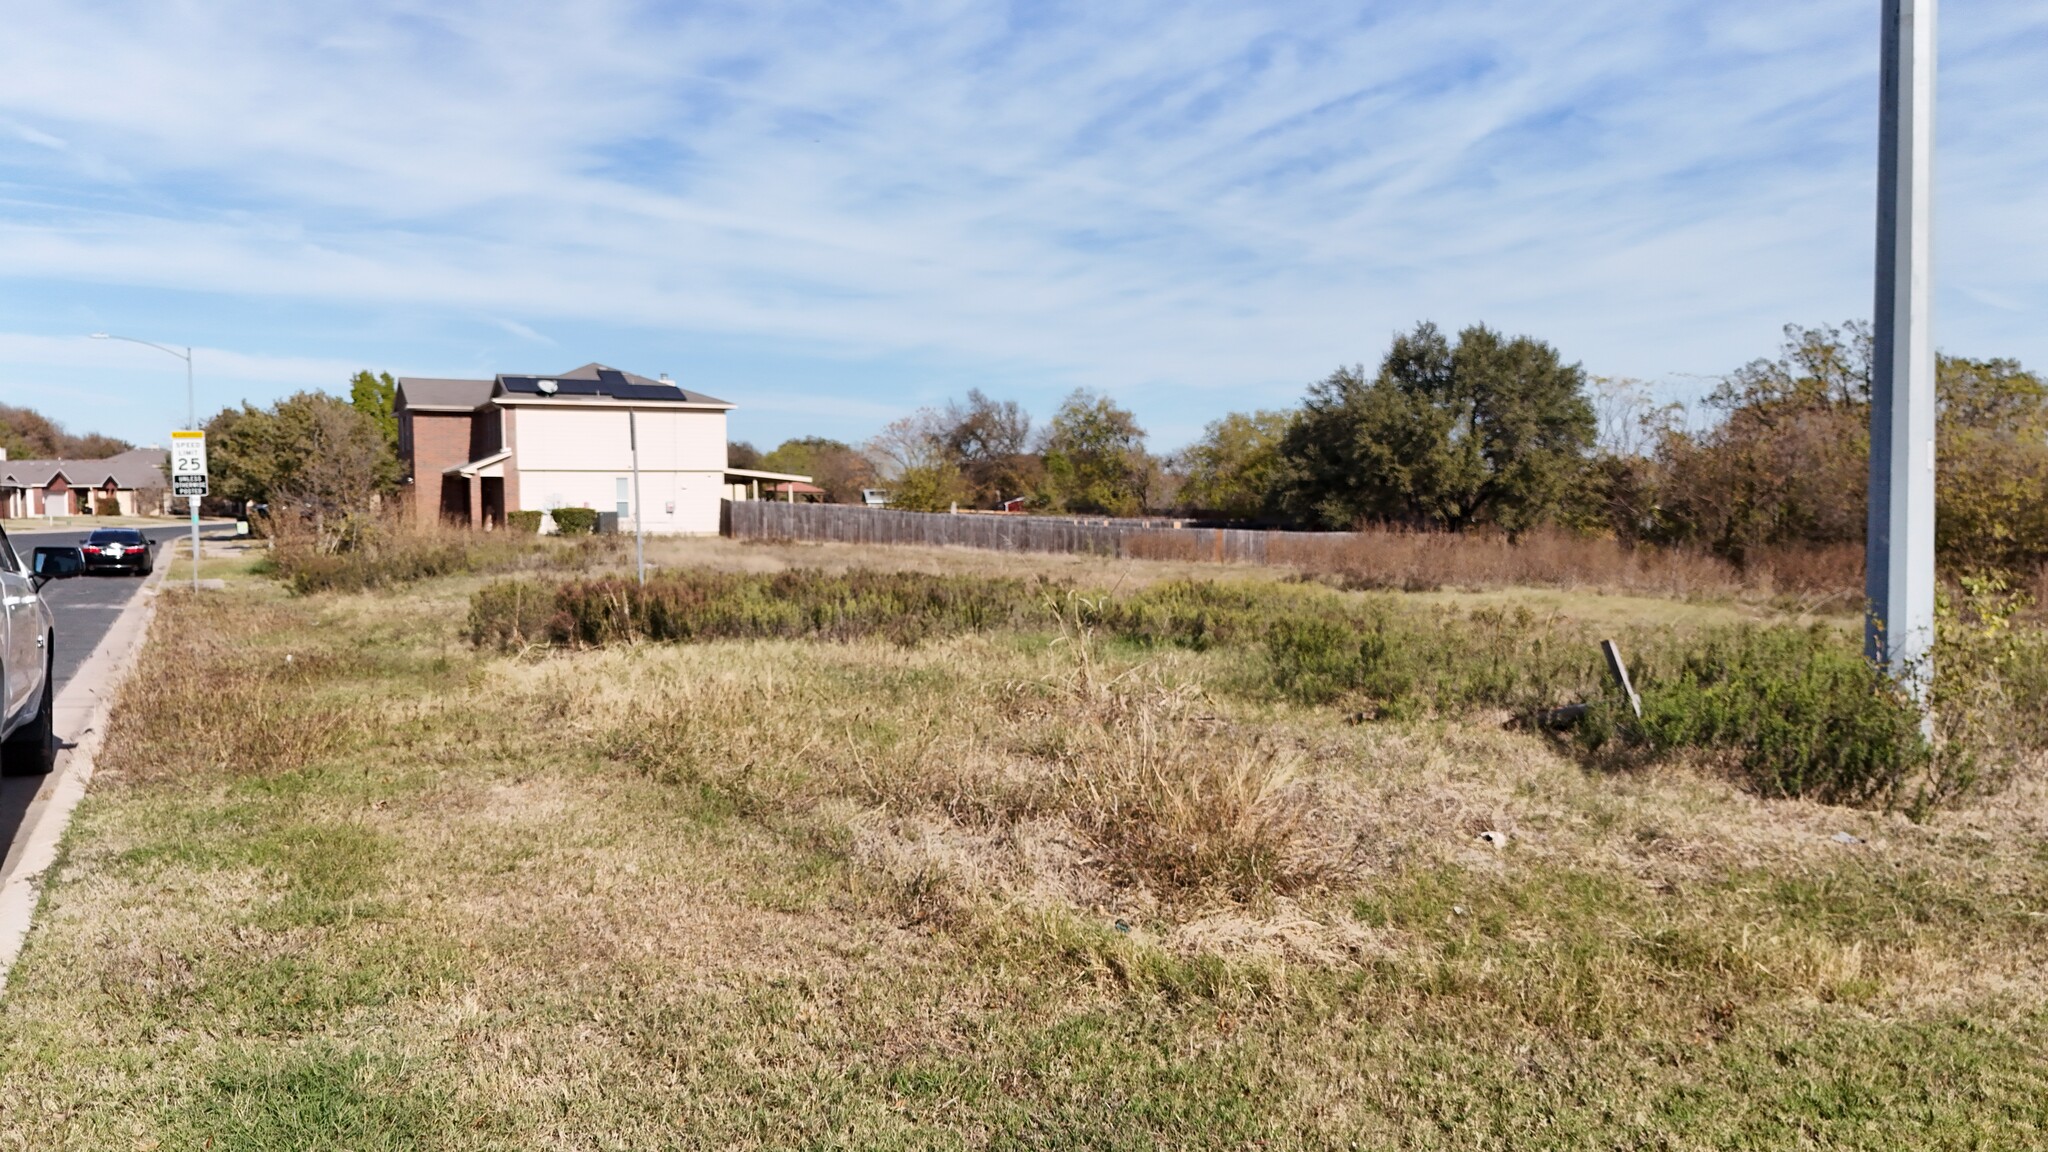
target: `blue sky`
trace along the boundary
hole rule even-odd
[[[72,427],[158,442],[184,413],[182,366],[150,350],[84,339],[96,329],[196,347],[201,411],[344,382],[357,367],[428,376],[559,370],[595,359],[737,401],[733,433],[763,445],[814,432],[858,441],[894,415],[978,387],[1046,414],[1073,387],[1104,389],[1137,411],[1159,449],[1177,447],[1226,410],[1283,405],[1339,363],[1376,361],[1394,331],[1424,319],[1535,333],[1596,374],[1647,377],[1674,397],[1774,346],[1779,326],[1870,312],[1878,0],[1799,3],[1488,0],[1340,5],[1231,3],[646,5],[619,3],[0,3],[0,401],[35,406]],[[1936,214],[1938,339],[1945,350],[2048,364],[2048,4],[1949,0],[1942,7]]]

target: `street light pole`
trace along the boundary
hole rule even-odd
[[[644,552],[644,518],[641,500],[640,472],[637,445],[637,427],[636,412],[628,408],[629,424],[629,445],[631,456],[633,486],[632,511],[635,529],[635,544],[637,582],[644,587],[646,575]]]
[[[1935,354],[1931,332],[1931,206],[1936,0],[1882,0],[1881,88],[1870,468],[1866,555],[1866,653],[1923,704],[1927,699],[1935,624]]]
[[[139,339],[100,332],[91,334],[92,339],[118,340],[147,346],[182,359],[186,366],[188,402],[188,429],[197,431],[196,408],[196,396],[194,385],[192,351],[189,345],[181,352],[174,348]],[[193,591],[197,591],[199,587],[200,554],[199,509],[200,497],[188,497],[193,565]]]

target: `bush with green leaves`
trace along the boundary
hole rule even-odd
[[[534,535],[538,533],[545,513],[535,510],[530,511],[513,511],[506,515],[506,527],[511,532],[524,535]]]
[[[585,535],[593,533],[598,522],[598,513],[592,509],[576,507],[562,507],[551,510],[551,516],[558,532],[563,535]]]
[[[1695,638],[1682,653],[1652,652],[1636,668],[1644,715],[1638,722],[1614,690],[1604,693],[1575,732],[1580,745],[1596,753],[1618,741],[1660,755],[1693,748],[1727,754],[1743,779],[1760,794],[1776,797],[1810,797],[1833,803],[1891,806],[1912,802],[1909,790],[1935,767],[1934,748],[1922,735],[1920,709],[1895,683],[1863,655],[1854,637],[1823,624],[1807,629],[1752,627],[1714,630]]]

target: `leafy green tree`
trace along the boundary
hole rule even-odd
[[[397,451],[399,429],[395,406],[397,384],[394,378],[387,372],[374,375],[366,370],[357,373],[351,380],[350,405],[371,420],[393,452]]]
[[[1667,433],[1656,453],[1650,486],[1657,496],[1651,536],[1665,541],[1700,544],[1740,564],[1770,546],[1861,544],[1866,534],[1872,363],[1869,325],[1854,321],[1840,326],[1787,326],[1778,356],[1753,361],[1727,376],[1708,402],[1722,414],[1713,426],[1688,434]],[[1937,358],[1937,420],[1936,535],[1939,560],[1949,572],[2029,570],[2048,560],[2048,386],[2012,359],[1974,360],[1943,355]]]
[[[1701,432],[1666,437],[1657,454],[1659,509],[1648,535],[1661,542],[1701,545],[1738,564],[1747,564],[1757,549],[1792,544],[1826,545],[1860,542],[1865,532],[1871,351],[1869,325],[1854,322],[1840,327],[1786,325],[1778,357],[1755,360],[1729,374],[1707,401],[1722,417]]]
[[[1207,426],[1201,439],[1181,453],[1179,462],[1186,473],[1178,501],[1184,507],[1240,519],[1258,518],[1274,511],[1284,465],[1280,446],[1296,418],[1294,411],[1267,410],[1250,413],[1231,413]]]
[[[398,462],[373,417],[327,393],[301,392],[260,410],[251,405],[221,411],[207,424],[209,457],[218,496],[270,504],[274,516],[293,515],[303,518],[319,533],[324,544],[345,540],[371,517],[381,496],[393,490],[400,473]]]
[[[1779,354],[1775,359],[1757,359],[1729,374],[1720,382],[1708,403],[1724,411],[1764,408],[1857,408],[1869,403],[1873,377],[1873,338],[1870,324],[1863,321],[1849,321],[1842,326],[1785,324]]]
[[[1943,356],[1937,364],[1938,450],[1936,537],[1944,567],[1957,571],[2027,571],[2048,563],[2048,385],[2011,359],[1973,360]]]
[[[1151,462],[1144,448],[1145,436],[1134,415],[1103,395],[1078,389],[1063,402],[1048,425],[1042,444],[1045,473],[1042,503],[1054,511],[1130,516],[1142,511]]]
[[[1311,388],[1301,414],[1282,439],[1281,507],[1303,522],[1336,529],[1371,521],[1460,530],[1489,523],[1515,534],[1550,518],[1575,482],[1596,430],[1581,368],[1565,364],[1550,345],[1529,337],[1505,338],[1483,325],[1464,329],[1454,346],[1432,323],[1396,337],[1376,376],[1368,380],[1361,367],[1342,368]]]
[[[933,408],[924,408],[888,424],[867,443],[866,455],[889,490],[891,506],[902,510],[935,512],[944,511],[970,498],[963,479],[945,443],[946,423],[944,414]]]
[[[813,482],[825,491],[825,500],[834,503],[857,503],[860,499],[860,490],[875,483],[874,468],[857,449],[840,441],[822,437],[803,437],[787,440],[761,458],[757,466],[763,470],[811,476]]]

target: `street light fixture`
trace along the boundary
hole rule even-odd
[[[118,340],[147,346],[182,359],[186,366],[188,402],[188,428],[197,430],[196,403],[193,380],[192,347],[186,346],[182,352],[175,348],[144,340],[101,332],[91,333],[92,340]],[[193,588],[196,593],[199,585],[200,545],[199,526],[199,497],[191,495],[188,499],[190,513],[193,560]]]

